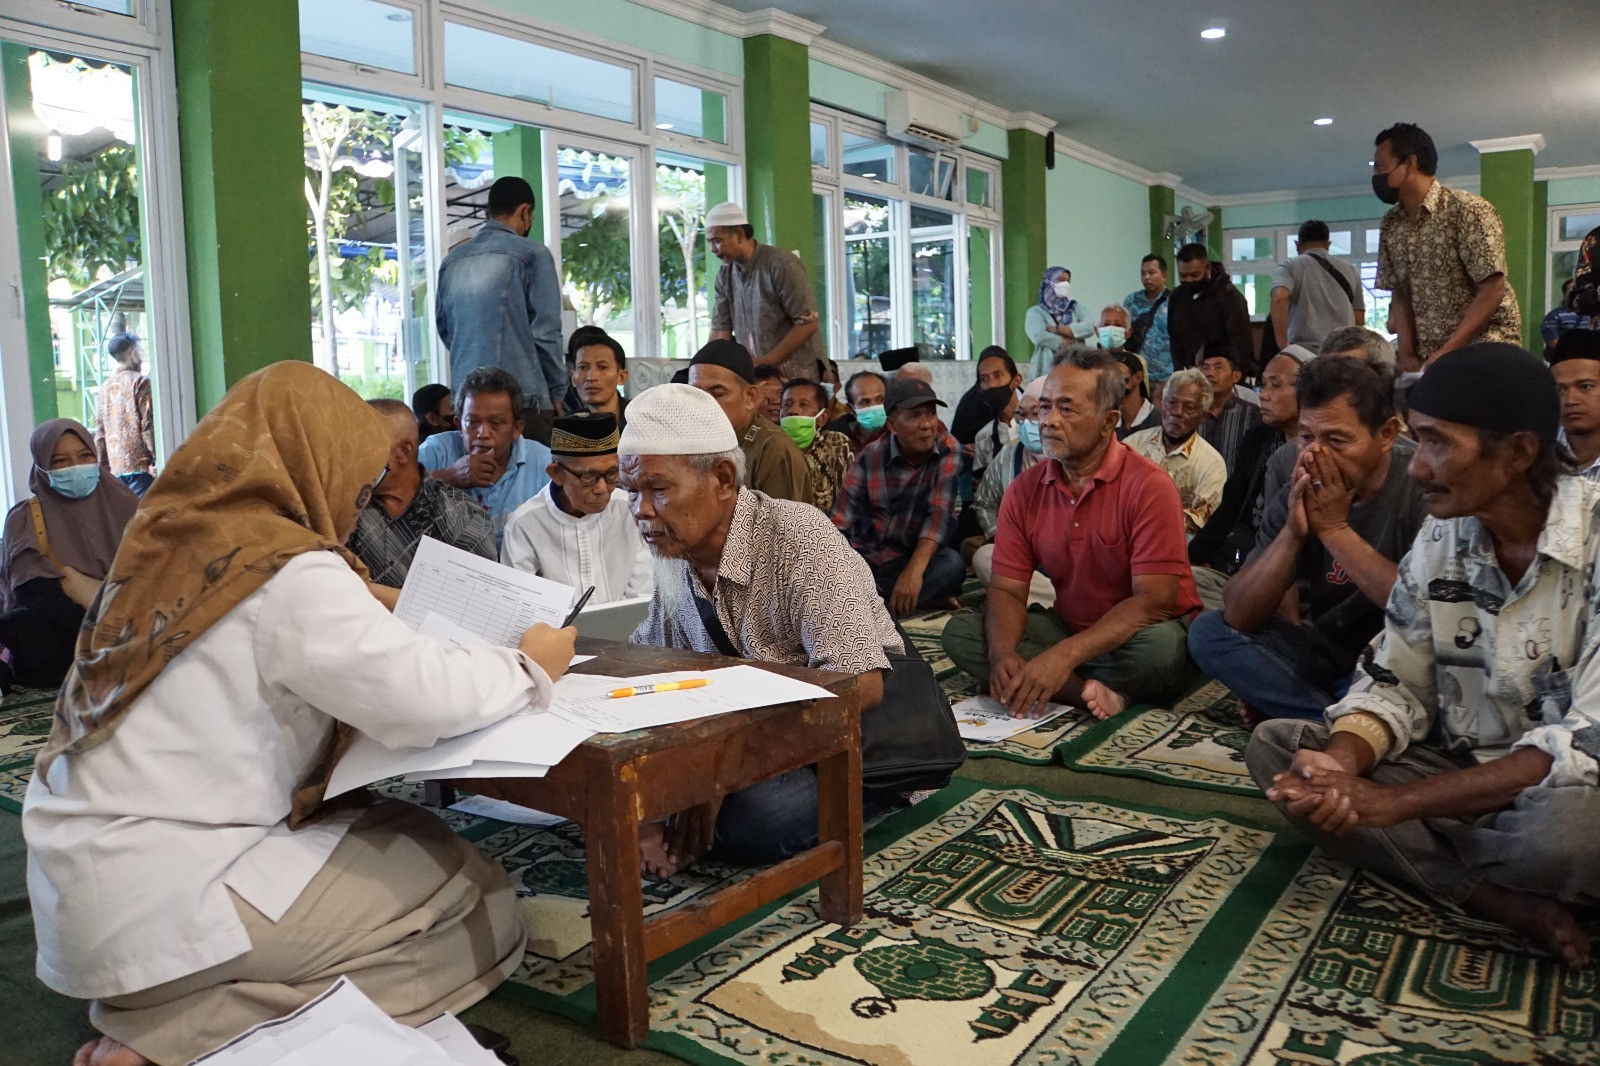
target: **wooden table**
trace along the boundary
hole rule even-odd
[[[862,915],[862,824],[858,697],[854,676],[758,663],[774,672],[829,688],[836,698],[789,703],[625,733],[596,735],[569,754],[543,778],[472,779],[448,782],[449,788],[476,793],[574,819],[584,827],[599,1030],[609,1040],[628,1049],[640,1045],[649,1030],[646,962],[664,955],[812,881],[819,881],[823,920],[849,927]],[[818,775],[819,846],[773,865],[732,886],[645,921],[638,830],[642,821],[660,819],[776,775],[814,764]],[[598,657],[576,668],[581,672],[622,676],[733,665],[741,660],[581,637],[577,651]]]

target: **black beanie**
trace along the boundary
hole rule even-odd
[[[1557,387],[1547,364],[1518,345],[1488,342],[1475,344],[1437,357],[1409,391],[1409,410],[1431,417],[1492,432],[1532,432],[1544,443],[1557,440],[1560,408]]]
[[[741,344],[730,339],[711,340],[697,352],[690,362],[690,366],[706,364],[718,366],[728,370],[751,384],[755,383],[754,363],[749,351]]]

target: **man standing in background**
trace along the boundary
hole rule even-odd
[[[1167,263],[1161,255],[1149,254],[1142,259],[1140,269],[1141,289],[1129,294],[1122,303],[1132,317],[1125,343],[1126,350],[1142,357],[1147,369],[1148,380],[1153,398],[1159,399],[1164,384],[1174,371],[1168,325]]]
[[[744,209],[733,202],[712,206],[706,217],[706,231],[711,250],[723,263],[716,277],[711,340],[737,340],[750,352],[757,366],[770,365],[780,369],[780,381],[819,378],[818,361],[826,357],[814,296],[802,262],[791,252],[754,241],[754,230]]]
[[[151,385],[142,368],[142,353],[136,336],[122,331],[107,341],[107,352],[117,363],[117,368],[102,384],[96,397],[96,443],[112,472],[141,498],[153,481],[155,469],[155,445]]]
[[[530,184],[518,176],[499,177],[490,187],[485,222],[474,237],[451,250],[440,266],[436,311],[438,334],[450,351],[451,381],[457,388],[475,368],[492,366],[507,370],[520,384],[527,407],[516,414],[523,423],[523,435],[544,444],[549,443],[553,420],[569,384],[562,351],[560,286],[552,255],[545,245],[529,238],[536,201]]]
[[[1255,350],[1247,302],[1222,263],[1211,260],[1206,245],[1191,243],[1183,246],[1177,254],[1178,286],[1170,299],[1169,326],[1173,365],[1176,370],[1196,366],[1208,355],[1220,349],[1231,348],[1239,355],[1241,369],[1247,377],[1256,370],[1248,355]]]
[[[1365,316],[1363,292],[1359,276],[1352,266],[1330,257],[1330,232],[1327,223],[1313,219],[1301,224],[1296,243],[1297,255],[1278,264],[1273,274],[1270,312],[1273,334],[1284,348],[1294,343],[1314,353],[1318,352],[1321,339],[1341,327],[1363,324]]]

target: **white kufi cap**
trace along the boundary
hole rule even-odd
[[[618,448],[618,455],[693,455],[726,452],[739,447],[739,441],[724,411],[708,393],[687,384],[666,383],[647,389],[629,402]]]
[[[705,224],[708,229],[712,227],[728,227],[749,225],[749,217],[744,207],[731,202],[723,202],[712,207],[705,216]]]

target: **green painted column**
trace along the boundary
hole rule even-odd
[[[27,46],[7,42],[0,45],[0,63],[3,73],[11,156],[12,178],[21,262],[21,278],[33,414],[38,423],[58,416],[55,382],[55,363],[48,309],[48,282],[40,168],[41,146],[47,132],[33,112]]]
[[[1166,218],[1176,213],[1175,190],[1171,187],[1160,185],[1153,185],[1148,188],[1150,217],[1150,243],[1149,254],[1159,255],[1167,265],[1169,279],[1174,269],[1172,243],[1165,235]]]
[[[758,240],[798,253],[810,276],[816,277],[824,265],[815,261],[809,128],[810,117],[808,50],[804,45],[766,33],[744,40],[744,106],[747,209]]]
[[[1037,302],[1040,281],[1047,266],[1045,136],[1027,129],[1013,129],[1008,132],[1008,156],[1002,165],[1002,196],[1004,205],[1003,254],[1005,290],[1004,297],[1005,318],[1004,343],[1012,357],[1020,362],[1032,359],[1033,346],[1025,331],[1024,319],[1029,308]]]
[[[1212,206],[1207,209],[1214,217],[1207,227],[1207,245],[1211,259],[1216,261],[1225,262],[1223,230],[1223,208],[1219,206]]]
[[[239,3],[235,0],[171,0],[179,113],[178,119],[197,414],[204,415],[234,382],[260,368],[286,358],[311,362],[311,311],[303,136],[300,112],[301,82],[298,18],[292,5]]]
[[[496,179],[507,176],[519,176],[528,181],[533,188],[537,199],[543,194],[542,175],[543,163],[541,129],[518,125],[507,130],[492,134],[493,173]],[[528,237],[533,240],[544,242],[544,203],[538,203],[536,207]]]
[[[1542,313],[1542,291],[1536,289],[1533,269],[1535,230],[1541,227],[1543,220],[1535,218],[1534,151],[1527,147],[1510,150],[1480,152],[1480,193],[1495,207],[1500,216],[1505,234],[1507,278],[1516,294],[1522,317],[1524,344],[1537,350],[1543,350],[1537,329]]]

